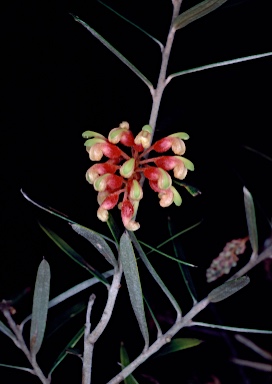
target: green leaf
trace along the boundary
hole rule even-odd
[[[163,252],[151,246],[150,246],[146,243],[142,241],[139,241],[139,243],[145,246],[153,251],[166,257],[179,263],[192,267],[197,267],[197,266],[187,262],[174,257]]]
[[[136,74],[148,87],[152,92],[154,88],[152,84],[135,66],[128,60],[118,51],[106,40],[92,28],[86,23],[80,19],[76,16],[71,14],[76,22],[80,23],[83,26],[95,37],[104,45],[116,56]]]
[[[71,348],[74,348],[77,343],[81,338],[84,334],[85,326],[79,330],[79,331],[71,340],[66,346],[60,354],[54,363],[49,373],[49,376],[52,376],[51,375],[58,365],[64,360],[67,355],[67,350]]]
[[[13,332],[1,321],[0,322],[0,331],[13,340],[15,339],[15,336]]]
[[[159,323],[156,318],[155,315],[152,310],[150,305],[149,304],[147,300],[144,295],[144,298],[143,296],[146,305],[152,318],[157,329],[157,338],[161,336],[162,334],[162,333]]]
[[[181,310],[177,302],[157,273],[148,259],[140,244],[135,235],[134,232],[130,232],[130,237],[141,258],[141,259],[145,265],[151,275],[160,287],[171,303],[177,312],[178,316],[181,316]]]
[[[167,354],[179,351],[196,346],[197,346],[203,342],[204,341],[194,338],[178,338],[171,340],[171,342],[163,346],[158,353],[153,357],[160,357]]]
[[[124,368],[129,365],[130,361],[126,350],[123,344],[124,343],[121,343],[120,350],[120,360],[122,368]],[[138,384],[138,381],[132,376],[134,375],[130,375],[124,379],[124,384]]]
[[[49,323],[48,321],[47,330],[47,335],[48,339],[50,337],[64,325],[70,321],[70,320],[75,318],[75,316],[85,311],[87,305],[86,301],[81,301],[79,302],[62,311],[60,314],[56,315],[55,316]]]
[[[256,218],[254,204],[253,199],[251,194],[247,189],[246,187],[243,187],[244,196],[244,200],[246,215],[247,225],[249,234],[249,238],[253,252],[256,256],[258,253],[258,235],[256,222]]]
[[[213,303],[219,302],[225,299],[239,291],[241,289],[245,287],[250,281],[249,277],[245,276],[243,276],[236,279],[230,280],[226,282],[220,286],[211,291],[208,296],[209,301]]]
[[[105,277],[94,268],[86,262],[84,258],[81,256],[72,248],[61,238],[54,232],[46,227],[39,223],[39,224],[42,229],[54,242],[59,248],[63,251],[74,261],[81,266],[87,270],[93,275],[96,277],[103,283],[107,286],[109,286],[109,283]]]
[[[182,28],[194,21],[208,14],[219,7],[227,1],[228,0],[205,0],[184,12],[179,15],[174,21],[173,26],[175,30],[181,29]]]
[[[182,182],[178,182],[175,180],[173,180],[175,184],[176,184],[183,187],[194,197],[201,194],[201,191],[197,188],[193,186],[189,185],[186,183]]]
[[[137,264],[133,248],[129,236],[126,231],[122,235],[120,241],[120,259],[122,264],[127,285],[131,303],[141,331],[145,342],[145,347],[148,347],[149,341],[149,337],[147,325],[145,315],[143,302],[143,298],[140,280]]]
[[[194,283],[193,282],[190,271],[188,270],[190,269],[185,266],[179,265],[179,266],[184,282],[191,297],[194,305],[197,303],[197,295]],[[186,259],[182,248],[179,240],[179,242],[178,243],[177,239],[173,239],[172,242],[174,250],[174,252],[177,258],[179,258],[184,261]],[[170,218],[169,218],[168,222],[168,226],[169,232],[171,237],[173,237],[173,225]]]
[[[36,355],[40,349],[44,336],[46,324],[48,309],[49,296],[50,286],[50,266],[46,260],[42,260],[39,266],[36,280],[34,294],[32,312],[32,318],[30,332],[30,348],[32,355]]]
[[[95,232],[85,227],[75,224],[70,225],[72,226],[73,230],[88,240],[105,258],[109,263],[115,267],[117,267],[118,264],[116,259],[111,249],[104,239],[98,234]]]
[[[117,12],[106,4],[99,0],[97,1],[102,4],[104,6],[110,10],[118,16],[124,20],[138,29],[149,37],[154,41],[160,46],[161,51],[163,51],[164,47],[162,43],[154,37],[144,30],[134,23]]]
[[[187,232],[193,229],[202,223],[202,220],[200,221],[195,224],[194,224],[191,226],[179,232],[173,236],[172,236],[163,242],[161,243],[156,247],[157,249],[162,247],[164,245],[168,243],[174,239]],[[147,253],[149,254],[154,251],[150,251],[150,252]]]
[[[118,226],[113,217],[111,213],[109,211],[109,218],[108,216],[107,224],[115,241],[115,243],[119,245],[119,241],[121,234],[120,228]]]

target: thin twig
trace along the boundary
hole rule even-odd
[[[15,335],[17,340],[16,340],[15,344],[18,348],[22,350],[30,363],[32,365],[33,369],[32,373],[38,377],[43,384],[50,384],[51,380],[50,378],[46,378],[39,366],[36,360],[36,356],[34,355],[32,356],[30,352],[25,343],[22,332],[14,321],[9,311],[10,310],[4,309],[3,313],[6,318],[9,325]]]
[[[103,313],[99,322],[93,331],[90,334],[90,322],[86,319],[86,326],[84,342],[83,372],[82,375],[82,384],[91,384],[91,379],[92,361],[94,345],[106,327],[112,315],[112,313],[120,286],[121,279],[123,270],[121,264],[117,270],[116,268],[113,278],[108,294],[108,298]],[[89,319],[91,310],[92,302],[89,302],[87,314],[86,318]],[[86,356],[84,355],[86,350]]]
[[[155,341],[147,350],[143,352],[132,362],[118,374],[106,384],[117,384],[121,382],[130,374],[140,365],[156,352],[164,345],[170,342],[173,336],[180,330],[185,327],[190,325],[192,318],[194,317],[205,308],[206,308],[209,303],[208,297],[196,304],[182,319],[178,321],[164,334]]]
[[[96,298],[94,294],[92,294],[89,299],[86,315],[86,320],[84,336],[84,351],[83,358],[82,379],[82,384],[90,384],[91,382],[92,359],[94,344],[90,343],[88,339],[90,334],[91,324],[90,319],[91,313],[95,298]]]

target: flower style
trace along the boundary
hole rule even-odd
[[[152,130],[151,126],[147,125],[143,126],[141,132],[134,138],[129,126],[128,122],[122,122],[118,127],[111,130],[107,138],[97,132],[91,131],[87,131],[83,133],[83,138],[87,139],[85,145],[91,161],[100,161],[104,155],[108,160],[103,163],[96,163],[89,168],[86,173],[86,178],[89,183],[93,185],[95,190],[98,191],[98,201],[99,207],[97,213],[98,218],[102,221],[107,221],[109,215],[108,211],[118,205],[121,210],[121,217],[125,228],[131,231],[137,230],[141,225],[135,220],[140,200],[143,198],[143,192],[141,184],[144,176],[149,182],[150,187],[157,193],[162,207],[168,207],[174,202],[175,205],[180,206],[182,201],[181,197],[177,190],[172,186],[172,179],[168,171],[173,171],[175,178],[182,180],[186,177],[188,170],[194,171],[194,166],[192,162],[182,156],[185,152],[186,148],[183,140],[187,140],[189,137],[187,133],[181,132],[170,135],[158,141],[151,145]],[[151,158],[147,157],[152,150],[158,153],[164,153],[171,149],[174,152],[175,156],[162,156]],[[131,149],[131,154],[130,156],[116,145],[120,144]],[[123,200],[118,204],[121,194],[123,194]]]

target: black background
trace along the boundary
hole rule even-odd
[[[109,267],[95,252],[76,236],[65,222],[37,209],[24,199],[20,192],[21,188],[32,198],[67,214],[70,218],[95,230],[109,235],[108,227],[96,218],[97,205],[95,192],[85,180],[85,171],[91,165],[83,145],[82,132],[88,129],[105,134],[124,120],[128,120],[135,135],[148,122],[151,105],[149,90],[135,75],[84,28],[74,21],[70,13],[76,14],[95,29],[135,65],[155,86],[160,64],[160,49],[152,40],[95,1],[45,2],[11,1],[2,4],[1,33],[2,40],[1,101],[1,238],[0,299],[12,299],[28,288],[32,289],[18,304],[16,321],[20,321],[31,310],[31,300],[37,268],[43,256],[49,261],[52,272],[51,298],[90,276],[74,264],[49,241],[38,226],[37,219],[54,230],[102,271]],[[230,239],[245,237],[247,233],[242,189],[244,185],[252,192],[256,206],[260,245],[270,236],[271,202],[271,162],[245,147],[249,147],[271,157],[271,57],[260,59],[179,77],[171,81],[164,93],[157,125],[156,139],[181,130],[190,134],[186,155],[195,165],[195,172],[188,175],[185,181],[201,189],[202,195],[194,198],[182,189],[183,203],[181,207],[159,208],[156,195],[145,186],[145,198],[140,207],[138,218],[142,226],[137,233],[138,238],[154,246],[168,237],[167,220],[169,216],[177,232],[202,220],[202,225],[182,236],[182,247],[187,259],[200,267],[192,273],[200,299],[218,282],[208,285],[205,280],[205,270]],[[168,69],[168,74],[182,70],[229,59],[271,51],[271,20],[268,0],[230,0],[216,11],[177,32]],[[233,334],[209,333],[196,329],[190,332],[186,329],[180,336],[198,337],[208,341],[199,347],[162,360],[151,362],[138,371],[138,381],[149,382],[142,374],[149,374],[160,383],[178,382],[208,383],[212,375],[218,377],[221,383],[272,383],[271,375],[248,369],[241,371],[227,361],[235,352],[242,358],[260,359],[234,341]],[[228,325],[271,329],[269,306],[271,294],[271,266],[267,261],[250,273],[251,285],[242,292],[202,314],[202,321],[221,322]],[[123,288],[111,326],[101,338],[100,349],[95,358],[95,379],[97,383],[104,383],[119,369],[117,364],[120,341],[124,341],[132,357],[142,347],[136,324]],[[114,9],[146,30],[164,43],[171,19],[172,5],[170,0],[129,1],[107,1]],[[157,255],[151,259],[177,297],[181,298],[183,311],[190,310],[191,302],[174,264]],[[48,350],[54,358],[69,340],[69,327],[76,332],[85,319],[80,315],[55,337],[57,341],[46,341],[45,370],[50,364]],[[64,382],[65,374],[74,383],[80,383],[80,360],[69,356],[62,367],[58,367],[52,382]],[[167,322],[174,321],[174,315],[156,291],[143,269],[143,285],[151,297],[157,312]],[[5,349],[0,351],[0,362],[10,364],[20,361],[20,352],[1,334]],[[1,368],[1,374],[9,377],[5,382],[39,382],[26,373]],[[251,335],[251,339],[270,351],[271,337]],[[93,316],[98,318],[106,292],[98,290],[97,311]],[[183,1],[182,10],[190,8],[196,1]],[[241,264],[250,256],[250,249],[241,258]],[[136,325],[133,329],[127,326],[127,321]],[[172,247],[164,250],[173,252]]]

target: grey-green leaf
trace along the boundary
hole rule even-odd
[[[130,362],[129,357],[125,348],[123,344],[121,344],[120,351],[120,360],[122,368],[125,368]],[[130,375],[124,379],[124,384],[138,384],[138,382],[134,377],[133,375]]]
[[[171,342],[163,346],[160,351],[156,354],[156,357],[162,356],[171,353],[175,352],[189,348],[196,346],[197,346],[203,342],[204,341],[194,338],[178,338],[171,340]]]
[[[135,247],[141,258],[141,259],[150,273],[151,275],[160,287],[171,303],[177,312],[177,314],[180,318],[181,314],[181,310],[176,300],[166,286],[151,264],[141,246],[134,233],[135,232],[130,232],[130,237]]]
[[[258,235],[256,221],[255,209],[253,199],[251,194],[246,187],[243,187],[244,196],[244,200],[246,215],[247,225],[249,234],[249,238],[253,252],[256,256],[258,253]]]
[[[140,27],[136,24],[132,22],[128,19],[123,16],[112,8],[106,4],[99,0],[97,1],[107,8],[113,12],[121,18],[138,29],[149,37],[154,41],[160,46],[161,51],[163,51],[164,47],[162,43],[154,37]]]
[[[71,225],[73,229],[73,230],[88,240],[105,258],[109,263],[115,267],[117,266],[117,261],[111,249],[104,239],[98,234],[96,232],[77,224],[73,224]]]
[[[145,315],[144,309],[142,292],[139,274],[136,260],[134,252],[131,241],[127,232],[124,232],[121,237],[120,242],[120,259],[122,264],[127,285],[131,303],[141,331],[145,342],[145,347],[147,347],[149,343],[149,337],[147,325]]]
[[[209,293],[208,298],[210,302],[215,303],[223,300],[234,294],[247,285],[250,281],[249,277],[247,276],[243,276],[236,279],[230,280],[226,282],[220,286],[216,288]]]
[[[48,308],[50,285],[50,268],[48,262],[43,259],[39,266],[36,280],[34,294],[32,312],[32,318],[30,332],[30,348],[32,355],[36,355],[40,349],[44,336],[46,324]]]
[[[184,27],[194,21],[208,14],[219,7],[227,1],[228,0],[205,0],[184,12],[179,15],[175,20],[173,26],[176,30],[180,29]]]

